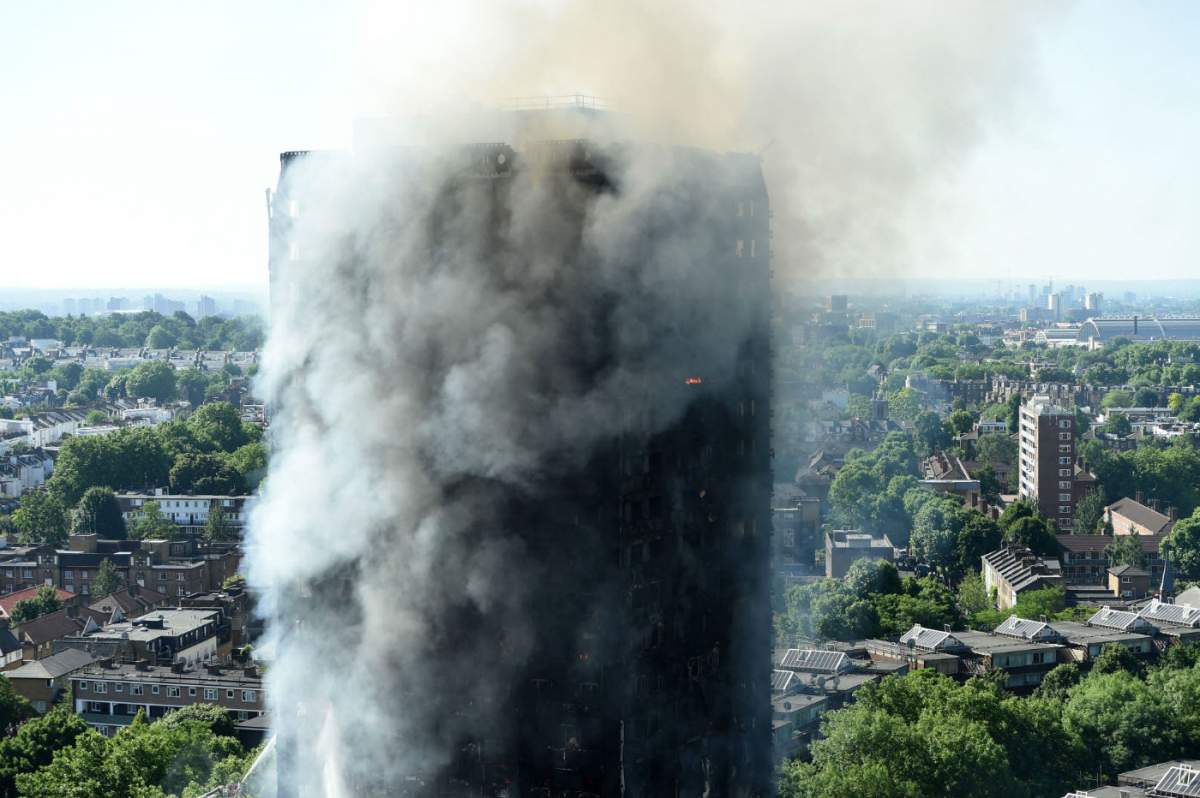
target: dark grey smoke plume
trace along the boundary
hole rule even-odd
[[[567,137],[553,125],[506,136],[516,149],[445,144],[310,155],[290,163],[274,211],[287,217],[287,267],[279,283],[262,384],[273,406],[271,475],[252,522],[249,579],[263,592],[274,654],[267,684],[274,714],[317,742],[286,765],[309,794],[343,798],[374,784],[394,792],[460,768],[464,757],[488,761],[478,742],[512,743],[511,700],[542,660],[605,647],[608,613],[624,599],[604,577],[603,550],[588,547],[605,520],[591,517],[610,485],[588,483],[589,462],[619,452],[621,436],[655,434],[729,387],[745,345],[769,323],[769,307],[724,272],[735,246],[733,196],[746,195],[758,161],[646,143],[652,140],[764,151],[786,271],[892,255],[912,200],[975,140],[980,110],[1009,94],[1026,18],[1014,6],[840,4],[821,11],[745,2],[700,13],[691,4],[617,2],[555,6],[495,4],[476,10],[499,45],[452,47],[445,74],[428,72],[398,85],[399,106],[441,96],[500,96],[527,87],[550,92],[582,85],[619,100],[629,115],[585,145],[537,143]],[[567,613],[578,625],[552,627],[563,608],[546,608],[563,578],[579,579],[589,600]],[[464,118],[434,115],[443,141],[476,138]]]

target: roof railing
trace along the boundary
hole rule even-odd
[[[514,111],[568,109],[613,110],[613,106],[605,100],[597,96],[582,94],[537,96],[503,98],[498,102],[498,106],[501,110]]]

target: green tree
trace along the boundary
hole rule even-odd
[[[203,405],[188,417],[187,425],[202,452],[217,452],[230,453],[252,440],[252,434],[242,421],[236,408],[228,402],[214,402]]]
[[[99,426],[107,423],[109,421],[107,414],[99,410],[92,410],[87,413],[84,419],[84,423],[89,426]]]
[[[1048,520],[1035,516],[1028,516],[1017,519],[1004,531],[1004,540],[1010,543],[1028,546],[1034,553],[1044,556],[1053,556],[1058,554],[1060,549],[1054,528]]]
[[[1076,510],[1073,527],[1076,534],[1092,534],[1098,531],[1102,524],[1106,502],[1103,488],[1098,488],[1090,491],[1082,498],[1076,506]]]
[[[1000,463],[1015,466],[1017,458],[1017,445],[1008,435],[995,433],[981,435],[976,445],[976,459],[980,462],[991,464]]]
[[[1078,736],[1107,776],[1114,777],[1118,773],[1166,760],[1179,754],[1181,739],[1164,697],[1133,674],[1121,671],[1090,676],[1073,689],[1064,710],[1063,723],[1067,732]]]
[[[172,492],[208,495],[239,495],[245,493],[245,487],[241,475],[227,461],[224,456],[217,454],[180,454],[169,472],[169,481]]]
[[[209,384],[209,380],[204,373],[194,368],[189,368],[176,371],[176,381],[177,389],[182,398],[188,401],[195,409],[203,403],[205,390]]]
[[[971,431],[977,419],[975,415],[966,410],[959,410],[951,413],[947,420],[947,424],[953,434],[962,434]]]
[[[960,626],[962,620],[954,595],[941,583],[929,577],[920,579],[906,579],[904,592],[897,594],[882,594],[871,597],[882,635],[897,636],[908,630],[915,624],[935,628]]]
[[[960,581],[957,590],[957,603],[961,614],[967,617],[992,609],[993,604],[986,590],[983,578],[979,570],[967,573]]]
[[[1134,398],[1134,393],[1123,390],[1112,390],[1105,394],[1100,403],[1101,409],[1106,411],[1115,408],[1123,408],[1133,406]]]
[[[172,520],[163,515],[158,503],[154,501],[147,501],[142,507],[140,511],[131,518],[128,529],[129,537],[133,539],[143,540],[156,539],[173,539],[178,535],[179,529]]]
[[[87,489],[94,486],[107,486],[119,489],[149,489],[167,484],[171,462],[158,431],[146,428],[129,428],[101,436],[72,437],[63,442],[52,477],[46,485],[66,504],[72,505],[78,502]]]
[[[81,734],[88,730],[86,723],[67,706],[59,705],[40,717],[34,717],[21,725],[14,735],[0,740],[0,798],[16,798],[17,794],[15,780],[18,775],[32,773],[48,765],[59,750],[69,748]]]
[[[29,701],[15,692],[9,679],[4,677],[0,677],[0,730],[6,735],[11,734],[21,723],[34,716],[35,712]]]
[[[901,589],[901,579],[897,570],[893,564],[884,560],[864,558],[852,563],[842,581],[843,588],[859,598],[865,598],[871,594],[888,593],[898,593]]]
[[[938,568],[951,569],[956,565],[956,550],[960,532],[967,522],[969,512],[956,500],[943,495],[928,501],[914,514],[912,531],[909,544],[913,554]]]
[[[168,349],[173,347],[177,342],[176,336],[165,326],[160,324],[154,326],[149,332],[146,338],[145,343],[146,348],[153,349]]]
[[[97,598],[108,596],[124,587],[125,580],[121,574],[114,566],[110,558],[105,557],[101,562],[91,586],[92,595]]]
[[[22,494],[19,507],[12,515],[12,520],[18,532],[19,539],[24,543],[52,545],[60,545],[67,540],[67,515],[62,501],[53,493],[45,489],[33,489]]]
[[[1106,545],[1105,551],[1110,567],[1129,565],[1139,568],[1145,568],[1147,560],[1137,535],[1115,535],[1111,543]]]
[[[1171,560],[1181,577],[1189,579],[1200,579],[1200,510],[1196,510],[1190,517],[1177,521],[1161,545],[1162,550]]]
[[[966,521],[959,530],[956,540],[951,570],[955,578],[980,568],[982,556],[998,549],[1002,541],[1002,533],[997,522],[979,512],[966,511]]]
[[[1105,423],[1097,428],[1101,432],[1124,437],[1130,435],[1133,431],[1132,424],[1127,415],[1123,414],[1110,413],[1106,419]]]
[[[1061,729],[1059,704],[1043,700],[1008,698],[993,680],[973,679],[962,685],[925,668],[860,690],[854,705],[825,715],[823,738],[812,743],[812,763],[789,763],[782,774],[779,794],[784,798],[862,798],[866,796],[1001,796],[1021,798],[1061,794],[1074,787],[1085,751]]]
[[[126,391],[130,396],[152,398],[160,402],[167,402],[173,400],[177,394],[174,369],[166,362],[159,360],[150,360],[139,364],[129,373],[126,383]]]
[[[206,543],[226,542],[238,540],[240,534],[238,527],[230,522],[225,512],[217,501],[213,501],[204,527],[203,538]]]
[[[914,422],[914,430],[917,443],[924,454],[930,454],[944,449],[950,445],[951,438],[939,415],[931,411],[919,413]]]
[[[129,375],[129,371],[121,371],[111,377],[104,387],[103,390],[104,397],[111,400],[127,397],[127,386]]]
[[[16,775],[19,795],[42,798],[111,798],[115,796],[138,798],[160,798],[165,795],[177,796],[188,790],[195,794],[210,786],[215,772],[226,772],[216,766],[230,759],[241,769],[246,754],[235,737],[215,734],[201,719],[177,723],[148,723],[140,713],[134,722],[109,739],[89,730],[79,735],[71,746],[60,751],[48,765],[36,771]]]
[[[1101,674],[1121,672],[1126,672],[1141,677],[1145,675],[1145,665],[1139,657],[1124,646],[1116,643],[1110,643],[1103,646],[1100,654],[1095,658],[1092,668],[1092,674]]]
[[[252,491],[256,490],[266,475],[268,463],[266,446],[260,441],[244,444],[228,456],[228,462],[241,476],[247,490]]]
[[[37,590],[34,598],[21,600],[16,603],[11,614],[11,622],[15,625],[19,625],[42,616],[62,609],[63,604],[54,587],[42,584]]]
[[[232,737],[236,735],[236,724],[228,711],[219,705],[204,703],[195,703],[176,709],[168,713],[160,722],[172,727],[184,726],[189,723],[200,723],[215,735]]]
[[[1066,701],[1072,688],[1080,682],[1082,675],[1080,668],[1076,663],[1064,663],[1056,666],[1045,675],[1037,690],[1039,696],[1061,702]]]
[[[1020,425],[1020,409],[1022,402],[1020,393],[1014,393],[1009,399],[1007,403],[1008,410],[1006,419],[1009,433],[1017,433]]]
[[[94,534],[103,539],[124,539],[126,535],[126,527],[119,503],[110,487],[94,486],[85,491],[72,514],[72,532],[76,534]]]
[[[900,420],[915,421],[921,410],[921,398],[919,392],[910,388],[903,388],[888,397],[888,409],[889,417]]]

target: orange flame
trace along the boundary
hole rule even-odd
[[[702,384],[703,380],[701,377],[695,376],[685,378],[685,385],[695,385]]]

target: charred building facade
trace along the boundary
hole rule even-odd
[[[394,678],[397,723],[395,746],[411,746],[413,734],[432,733],[451,752],[446,761],[404,776],[341,763],[355,794],[379,794],[661,798],[665,796],[760,796],[772,794],[769,575],[771,520],[770,226],[767,194],[757,157],[679,148],[569,141],[473,145],[454,152],[431,193],[421,222],[433,271],[466,219],[481,238],[479,256],[501,273],[522,256],[521,236],[540,236],[554,273],[543,280],[549,304],[568,319],[549,359],[570,364],[550,374],[531,367],[529,392],[547,397],[588,395],[607,380],[622,387],[602,414],[601,432],[574,446],[570,435],[539,447],[533,477],[514,481],[488,474],[458,474],[439,483],[446,502],[483,496],[487,521],[469,524],[461,534],[480,548],[498,529],[519,542],[533,578],[520,577],[520,605],[530,624],[521,634],[494,624],[475,606],[454,605],[440,623],[455,630],[430,642],[426,657],[448,663],[436,696],[421,697],[428,722],[412,724],[413,687],[400,672]],[[321,213],[321,199],[304,195],[290,175],[308,159],[349,160],[340,154],[284,153],[278,189],[269,197],[273,305],[303,301],[292,275],[314,265],[296,226],[306,213]],[[297,774],[316,735],[313,709],[275,708],[280,754],[280,796],[320,795]],[[641,189],[630,162],[658,164],[653,192],[620,222],[602,258],[587,233],[600,206]],[[590,275],[618,264],[631,294],[655,297],[633,313]],[[360,623],[361,614],[282,612],[275,623]],[[510,216],[515,203],[541,202],[537,229],[514,231]],[[409,154],[399,160],[398,173],[415,180],[425,156]],[[540,418],[499,418],[496,423],[529,424],[535,437]],[[479,691],[499,671],[505,689]],[[507,277],[494,275],[501,303]],[[337,579],[353,581],[355,563]]]

